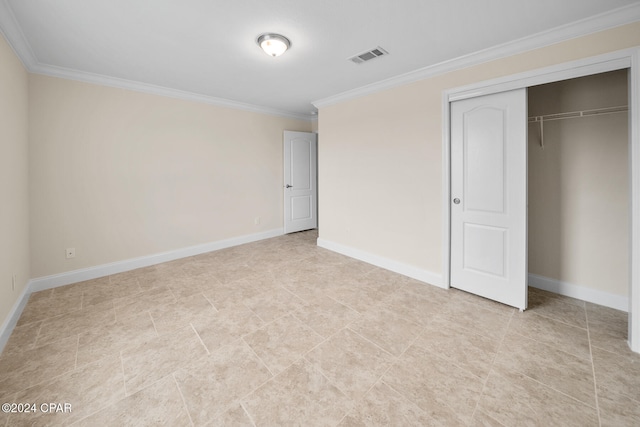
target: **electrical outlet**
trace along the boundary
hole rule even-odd
[[[260,220],[261,220],[259,216],[257,217],[255,217],[254,222],[255,225],[259,225],[260,224]]]
[[[75,258],[75,248],[67,248],[66,251],[66,259]]]
[[[15,272],[12,276],[12,291],[15,291],[16,281],[16,276]]]

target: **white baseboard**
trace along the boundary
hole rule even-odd
[[[30,282],[28,282],[21,293],[8,315],[4,321],[0,330],[0,355],[8,341],[12,332],[15,327],[22,312],[29,298],[30,292],[29,288]]]
[[[565,282],[533,274],[528,274],[528,285],[540,289],[623,311],[628,312],[629,306],[629,301],[628,297],[610,293]],[[442,288],[447,288],[441,275],[369,253],[364,251],[320,238],[316,240],[318,246],[371,264]]]
[[[161,253],[101,265],[38,278],[31,280],[30,291],[34,292],[115,274],[179,259],[261,240],[283,235],[284,230],[280,228],[264,232],[227,239],[189,247]]]
[[[156,254],[101,265],[38,278],[30,280],[2,325],[0,332],[0,353],[6,344],[28,300],[31,293],[119,273],[205,253],[266,239],[283,235],[285,231],[281,228],[263,232],[241,236]]]
[[[324,239],[318,238],[317,243],[318,246],[359,260],[412,278],[441,288],[446,288],[442,275],[438,274],[406,264],[373,254]]]
[[[627,297],[577,285],[546,277],[530,273],[528,276],[528,285],[536,288],[585,301],[623,311],[628,312],[629,308],[629,299]]]

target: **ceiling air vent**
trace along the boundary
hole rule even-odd
[[[388,55],[388,52],[379,46],[373,49],[354,56],[348,59],[349,60],[357,64],[360,64],[379,57],[381,56]]]

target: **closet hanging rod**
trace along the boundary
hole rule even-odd
[[[628,106],[617,106],[615,107],[608,107],[596,109],[577,111],[544,115],[538,116],[530,116],[528,119],[529,122],[536,122],[558,120],[591,116],[620,113],[628,111]]]

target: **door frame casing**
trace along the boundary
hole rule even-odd
[[[640,114],[640,47],[636,47],[529,71],[447,90],[442,93],[442,133],[443,137],[442,154],[442,258],[443,284],[445,288],[450,288],[451,237],[451,214],[450,210],[451,190],[451,175],[450,103],[459,100],[564,80],[623,69],[629,69],[629,141],[630,209],[629,278],[629,345],[634,352],[640,353]]]

